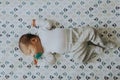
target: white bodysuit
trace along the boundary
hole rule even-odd
[[[67,46],[66,41],[65,29],[60,29],[58,28],[53,30],[49,30],[45,29],[47,30],[40,29],[39,31],[39,33],[40,31],[39,36],[41,40],[42,45],[44,49],[44,52],[50,52],[55,53],[53,52],[60,53],[64,53],[66,50],[66,46],[67,48],[66,44]]]
[[[51,54],[49,53],[53,53],[55,52],[59,54],[68,53],[70,53],[75,54],[73,56],[80,59],[81,62],[85,61],[89,60],[89,59],[91,55],[95,50],[95,47],[97,46],[91,45],[89,46],[88,42],[91,42],[96,45],[100,46],[102,46],[97,48],[101,49],[101,47],[105,47],[101,39],[95,29],[91,27],[87,27],[71,28],[63,28],[59,29],[61,28],[56,28],[57,26],[54,28],[56,29],[52,29],[52,25],[53,27],[54,25],[51,21],[45,20],[41,20],[43,21],[38,20],[37,23],[38,26],[39,24],[39,32],[38,34],[41,40],[42,45],[44,49],[44,53],[47,61],[51,63],[54,63],[55,61],[54,56]]]

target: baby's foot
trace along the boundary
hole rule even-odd
[[[106,48],[104,49],[113,49],[117,47],[117,44],[114,42],[110,41],[106,43]]]
[[[102,54],[104,52],[105,48],[101,47],[96,47],[95,52],[95,53],[100,54]]]

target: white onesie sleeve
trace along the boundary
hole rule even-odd
[[[52,23],[49,22],[49,21],[45,19],[41,20],[43,19],[39,20],[41,19],[36,19],[36,26],[39,26],[40,28],[50,30],[52,27]]]

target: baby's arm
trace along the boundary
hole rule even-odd
[[[34,19],[32,21],[32,26],[35,27],[39,26],[40,27],[44,29],[51,30],[57,28],[64,28],[64,26],[60,24],[60,23],[53,20],[47,19],[42,20]]]
[[[64,28],[64,26],[58,22],[54,20],[46,19],[46,21],[48,21],[51,25],[51,26],[50,30],[58,28]]]

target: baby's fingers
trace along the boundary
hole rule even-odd
[[[34,59],[34,64],[37,65],[38,61],[39,60]]]
[[[32,21],[32,26],[35,27],[36,25],[36,20],[34,18]]]

